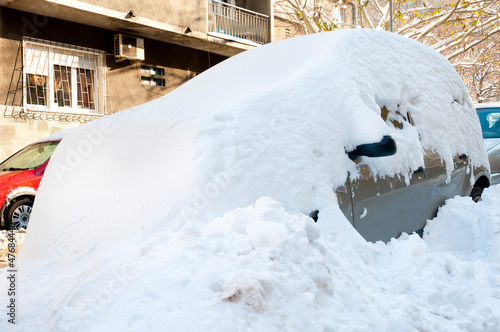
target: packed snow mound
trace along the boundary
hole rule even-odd
[[[51,303],[66,303],[51,314],[50,324],[46,325],[46,310],[34,311],[27,317],[23,318],[32,328],[39,327],[44,330],[79,331],[163,330],[166,326],[172,331],[213,330],[213,326],[218,325],[228,331],[241,324],[248,324],[257,328],[263,324],[283,328],[298,326],[313,327],[314,305],[315,298],[332,292],[331,279],[323,255],[310,244],[321,236],[318,226],[312,219],[304,215],[289,215],[278,203],[268,198],[261,198],[252,206],[234,210],[201,227],[198,223],[188,223],[180,231],[144,240],[143,244],[132,239],[127,243],[137,250],[126,265],[109,260],[105,267],[100,262],[103,256],[111,258],[107,251],[96,250],[87,256],[73,257],[88,267],[87,274],[74,275],[67,288],[63,279],[59,279],[58,291],[48,296],[40,308]],[[221,314],[229,319],[221,321],[220,316],[198,318],[200,311],[211,310],[217,303],[221,304]],[[23,303],[40,300],[36,294],[23,296]],[[308,302],[306,311],[299,315],[295,311],[294,306],[303,306],[304,301]],[[151,310],[162,312],[157,318],[151,319]],[[55,278],[51,273],[38,278]],[[135,313],[128,317],[122,317],[124,312]],[[116,310],[115,303],[119,303],[120,309]],[[289,302],[292,297],[295,304]]]
[[[353,229],[343,231],[335,241],[329,241],[322,235],[318,225],[305,215],[288,213],[279,203],[269,198],[260,198],[251,206],[233,210],[203,225],[197,222],[188,223],[179,231],[125,239],[122,248],[108,248],[106,240],[114,235],[96,231],[102,242],[92,251],[83,254],[76,245],[61,252],[55,250],[60,244],[47,243],[53,254],[42,260],[18,264],[22,277],[18,284],[21,290],[18,307],[21,312],[16,327],[18,331],[264,331],[391,331],[396,326],[398,331],[499,331],[500,315],[496,309],[500,303],[500,256],[488,255],[489,248],[462,247],[460,252],[454,251],[463,239],[454,232],[442,232],[445,227],[455,223],[457,228],[467,230],[476,213],[489,217],[482,221],[483,229],[493,229],[500,224],[500,213],[497,202],[500,198],[500,187],[486,189],[484,202],[474,205],[458,197],[449,201],[426,231],[426,238],[440,240],[451,245],[452,249],[439,248],[416,235],[405,235],[388,243],[369,243],[359,238]],[[474,232],[475,240],[497,245],[499,240],[487,232]],[[7,272],[4,268],[0,273],[0,286],[6,286]],[[0,322],[0,327],[6,330],[9,326],[5,319]],[[63,241],[54,237],[54,243]]]
[[[476,204],[466,197],[458,197],[452,200],[448,200],[445,205],[441,207],[439,215],[427,224],[424,230],[425,239],[433,250],[439,250],[451,252],[464,253],[468,256],[471,253],[476,253],[478,259],[488,260],[489,259],[500,261],[500,220],[498,217],[500,214],[500,186],[497,185],[484,192],[482,196],[482,201]],[[464,222],[456,222],[457,219]],[[484,209],[485,205],[490,208]]]

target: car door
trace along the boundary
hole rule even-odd
[[[352,221],[355,228],[366,240],[371,241],[381,240],[388,241],[393,237],[398,237],[403,232],[411,233],[424,227],[426,219],[428,187],[425,169],[421,167],[411,174],[408,186],[403,176],[398,176],[381,178],[373,175],[368,166],[359,159],[355,160],[360,175],[358,179],[350,182],[352,202]],[[398,118],[392,117],[384,107],[381,114],[383,119],[389,124],[401,129],[406,125],[410,125],[409,114],[403,117],[397,112]],[[389,156],[388,158],[394,158],[394,156]]]
[[[403,178],[393,177],[379,178],[372,175],[367,165],[358,165],[361,176],[350,184],[352,191],[352,207],[353,211],[352,218],[355,229],[368,241],[374,241],[379,240],[388,241],[393,237],[399,237],[403,231],[409,233],[424,227],[426,218],[428,185],[424,170],[420,169],[413,174],[408,186]]]
[[[446,166],[440,155],[436,152],[431,150],[426,150],[426,157],[425,161],[426,165],[426,174],[429,182],[428,209],[426,217],[428,219],[434,218],[437,214],[439,207],[443,205],[446,199],[451,198],[457,195],[469,195],[470,180],[471,172],[467,172],[469,160],[467,154],[456,155],[453,161],[454,164],[450,179],[447,179],[447,175]]]

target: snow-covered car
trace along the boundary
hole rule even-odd
[[[71,228],[109,230],[116,238],[134,236],[135,228],[149,230],[176,229],[209,222],[237,208],[251,206],[261,197],[271,197],[291,213],[312,214],[326,235],[332,226],[347,221],[368,241],[387,240],[424,228],[427,219],[434,217],[446,199],[460,195],[479,200],[482,190],[489,185],[489,166],[478,117],[465,85],[449,61],[432,49],[416,41],[391,33],[366,29],[340,31],[293,38],[259,47],[230,58],[198,76],[166,95],[150,102],[87,124],[67,135],[57,149],[46,172],[34,214],[36,233],[43,238],[52,238],[62,230]]]
[[[54,140],[47,140],[36,142],[27,146],[0,163],[0,212],[2,229],[12,229],[27,228],[37,190],[50,158],[55,149],[59,143],[60,139]]]
[[[500,183],[500,103],[483,103],[475,105],[481,124],[483,136],[489,159],[491,170],[491,184],[494,185]]]
[[[429,47],[399,35],[368,29],[320,33],[264,45],[229,58],[158,100],[84,124],[65,136],[51,158],[37,196],[28,236],[15,262],[22,270],[18,298],[23,314],[19,322],[20,330],[123,331],[153,330],[206,331],[262,330],[275,331],[388,331],[465,331],[498,330],[498,272],[499,243],[498,224],[500,187],[485,190],[484,201],[476,205],[468,196],[447,201],[440,216],[430,224],[429,243],[412,234],[388,245],[367,243],[354,229],[370,239],[385,239],[422,228],[426,219],[448,196],[477,194],[488,182],[488,161],[479,121],[462,79],[447,60]],[[317,210],[317,224],[306,215]],[[7,284],[10,271],[0,278]]]

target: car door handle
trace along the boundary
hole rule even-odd
[[[416,170],[412,173],[414,174],[424,173],[422,172],[424,172],[424,168],[422,166],[420,167]]]

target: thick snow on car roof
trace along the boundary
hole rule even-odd
[[[260,47],[229,59],[185,84],[165,97],[77,128],[66,136],[54,154],[41,184],[26,241],[19,257],[23,270],[22,302],[38,304],[26,317],[27,323],[42,322],[44,327],[70,328],[83,319],[81,330],[96,324],[121,324],[124,312],[139,312],[137,323],[152,321],[145,316],[155,312],[154,327],[162,324],[158,307],[169,310],[162,297],[168,289],[169,273],[197,275],[196,264],[161,267],[164,250],[172,251],[172,242],[184,238],[237,238],[242,234],[246,237],[239,248],[238,241],[218,242],[209,250],[204,246],[191,257],[184,245],[176,255],[187,255],[190,262],[205,260],[199,253],[206,252],[214,270],[218,264],[211,257],[219,252],[230,261],[233,254],[251,255],[253,248],[294,248],[303,254],[320,235],[318,227],[303,215],[288,215],[320,209],[320,223],[332,226],[338,235],[337,241],[349,246],[364,243],[338,209],[333,188],[344,183],[349,171],[356,177],[355,165],[344,153],[360,144],[378,142],[385,135],[392,135],[398,143],[398,154],[389,158],[363,158],[379,176],[399,174],[406,177],[423,164],[424,147],[437,150],[452,171],[454,155],[468,151],[473,166],[488,165],[485,152],[475,147],[482,143],[478,121],[464,85],[452,66],[436,52],[414,41],[392,34],[370,30],[352,30],[301,37]],[[89,309],[86,300],[102,296],[94,287],[102,282],[116,286],[115,279],[133,290],[113,294],[112,302],[120,309],[107,317],[100,314],[103,305]],[[217,294],[213,301],[238,302],[239,287],[231,288],[229,279],[210,283],[213,274],[202,273],[200,283],[206,296]],[[381,106],[410,113],[416,126],[406,125],[402,130],[390,126],[380,117]],[[329,266],[324,268],[303,289],[325,285],[322,296],[332,296],[327,282]],[[457,136],[458,126],[478,135]],[[302,301],[314,305],[314,296],[303,294]],[[127,279],[112,274],[126,267]],[[183,277],[178,286],[182,289],[192,282]],[[322,261],[320,249],[311,267]],[[190,293],[187,297],[195,302],[198,294]],[[286,258],[302,260],[301,255]]]

